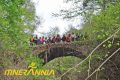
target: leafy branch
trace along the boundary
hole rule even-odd
[[[69,72],[73,69],[77,67],[87,60],[99,47],[104,43],[110,39],[117,34],[120,30],[120,27],[115,33],[110,36],[102,42],[95,48],[92,50],[92,51],[84,60],[77,64],[73,67],[68,70],[59,77],[57,78],[60,78],[67,74]]]
[[[98,71],[99,71],[102,66],[112,57],[120,50],[120,48],[119,48],[113,53],[112,54],[112,55],[107,58],[98,68],[93,71],[94,72],[90,74],[85,80],[87,80],[94,74]]]

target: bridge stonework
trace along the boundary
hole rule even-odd
[[[41,58],[44,59],[44,63],[46,63],[58,57],[69,56],[73,56],[81,58],[85,58],[85,57],[84,53],[88,53],[85,51],[88,51],[86,46],[85,45],[85,44],[80,45],[80,44],[65,43],[56,43],[58,44],[53,44],[39,45],[33,47],[33,54],[37,55]]]

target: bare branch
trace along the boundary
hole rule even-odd
[[[120,27],[115,33],[110,36],[102,42],[95,48],[92,50],[92,51],[84,60],[77,64],[73,67],[68,70],[59,77],[57,78],[61,78],[62,77],[73,69],[77,67],[87,60],[99,47],[104,43],[110,39],[120,31]]]
[[[119,47],[115,52],[104,61],[92,74],[89,75],[91,76],[89,76],[84,80],[87,80],[95,73],[106,63],[109,59],[117,53],[120,49]]]

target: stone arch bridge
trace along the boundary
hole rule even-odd
[[[81,58],[85,58],[86,57],[85,54],[89,52],[88,48],[90,47],[88,45],[84,43],[78,43],[80,42],[76,43],[61,43],[51,44],[39,45],[33,46],[33,54],[34,54],[43,59],[44,59],[44,63],[46,63],[56,58],[66,56],[73,56]]]

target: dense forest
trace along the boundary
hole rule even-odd
[[[74,41],[73,44],[83,46],[79,48],[83,50],[82,54],[86,57],[82,58],[73,56],[64,56],[56,58],[52,60],[44,65],[43,60],[43,59],[38,56],[33,54],[33,49],[29,44],[29,40],[35,29],[37,29],[36,24],[37,26],[37,17],[35,14],[35,8],[34,3],[29,0],[1,0],[0,3],[0,57],[0,80],[119,80],[120,78],[120,0],[82,0],[84,1],[78,0],[65,0],[65,3],[73,2],[73,6],[71,6],[71,9],[65,10],[60,10],[60,13],[54,13],[53,17],[61,17],[64,19],[69,20],[74,19],[74,18],[79,16],[83,16],[84,23],[82,25],[82,29],[77,29],[73,27],[68,31],[70,33],[74,33],[80,36],[80,37],[79,41]],[[8,76],[4,75],[4,71],[7,69],[27,69],[29,64],[33,63],[31,62],[35,62],[37,65],[37,69],[54,69],[55,71],[55,75],[53,76],[37,76],[33,75],[21,76]],[[44,52],[39,52],[39,54],[44,54]],[[80,7],[81,2],[82,3],[82,7],[80,9]],[[57,55],[57,50],[56,53]]]

